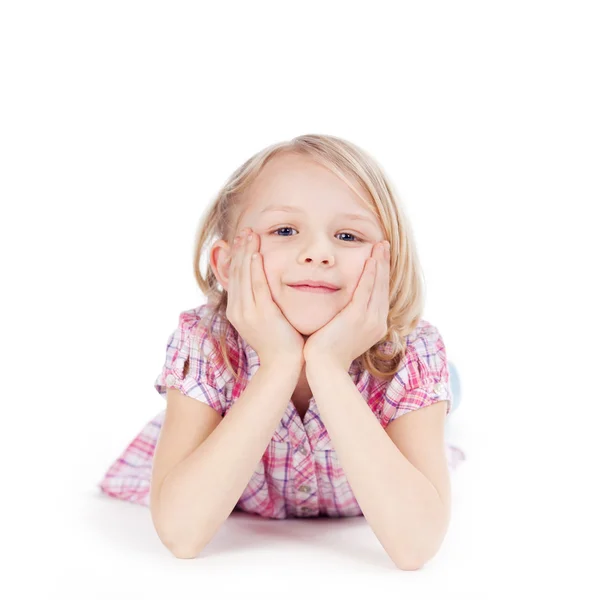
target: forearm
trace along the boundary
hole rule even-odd
[[[164,479],[160,492],[161,512],[165,519],[163,530],[169,532],[168,537],[172,546],[187,554],[197,555],[208,543],[233,510],[248,483],[288,405],[301,371],[301,365],[284,364],[261,365],[248,384],[246,388],[208,438]]]
[[[334,369],[322,360],[307,364],[306,371],[308,380],[318,406],[320,415],[327,429],[345,474],[363,514],[387,553],[397,566],[406,569],[421,564],[435,554],[445,535],[448,519],[444,506],[435,487],[400,451],[387,434],[346,372]]]

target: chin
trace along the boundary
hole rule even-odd
[[[306,338],[314,333],[323,327],[337,315],[339,311],[338,303],[339,299],[336,298],[337,302],[333,302],[333,296],[337,297],[338,293],[330,296],[319,294],[304,293],[293,292],[294,296],[286,296],[273,299],[285,317],[298,332]]]
[[[287,319],[294,328],[306,338],[325,326],[330,320],[334,318],[336,313],[318,315],[313,312],[312,314],[306,314],[298,315],[295,310],[292,314],[288,311],[282,311]]]
[[[293,320],[288,319],[294,328],[302,335],[305,340],[311,335],[320,329],[325,323],[323,325],[305,324],[294,324]]]

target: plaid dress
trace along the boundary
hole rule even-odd
[[[334,517],[361,516],[362,512],[353,494],[326,429],[320,418],[317,404],[313,396],[302,419],[291,399],[283,416],[234,509],[274,519],[323,516]],[[172,387],[184,394],[208,405],[225,417],[261,364],[257,354],[221,316],[212,324],[209,337],[209,304],[180,313],[178,325],[167,341],[165,362],[153,385],[166,401],[167,387]],[[357,360],[350,365],[349,374],[363,398],[384,428],[392,421],[403,414],[440,401],[447,401],[446,418],[451,411],[454,399],[450,381],[445,346],[438,329],[422,318],[417,327],[407,338],[406,354],[397,372],[390,381],[375,378],[367,371],[361,371]],[[151,473],[154,452],[165,414],[166,408],[147,423],[109,468],[99,484],[102,494],[149,507]],[[225,333],[232,363],[236,370],[241,368],[242,378],[236,382],[217,351],[220,332]],[[445,443],[449,468],[453,470],[466,457],[460,449]]]

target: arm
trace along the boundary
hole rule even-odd
[[[178,464],[164,479],[160,491],[161,528],[175,554],[180,557],[192,557],[197,555],[208,543],[233,510],[248,483],[288,405],[301,371],[301,364],[283,364],[261,365],[241,395],[211,434],[184,460]]]
[[[417,569],[437,552],[444,538],[449,522],[449,513],[436,488],[401,452],[383,428],[346,372],[323,359],[306,365],[307,379],[317,402],[322,419],[328,431],[352,490],[369,525],[396,566],[405,570]]]

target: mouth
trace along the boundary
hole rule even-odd
[[[339,289],[334,289],[326,287],[318,286],[296,285],[298,286],[290,285],[288,287],[301,292],[305,292],[325,294],[331,294],[340,291]]]

